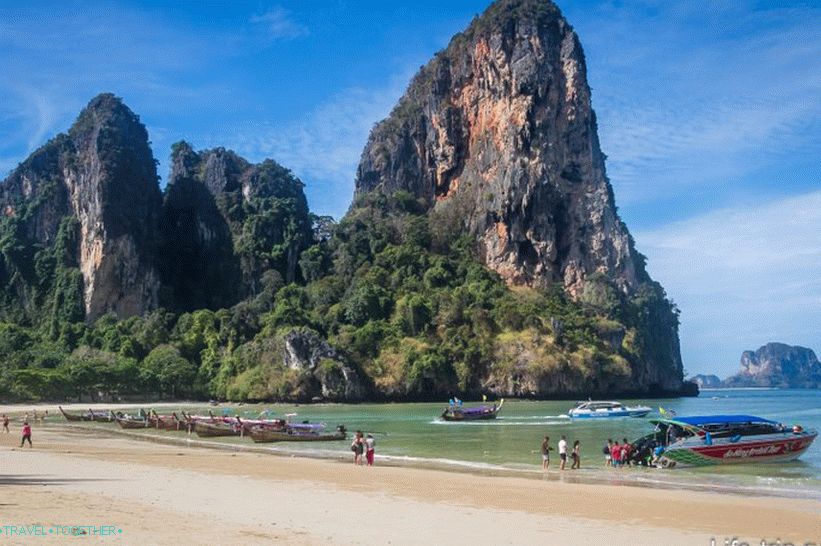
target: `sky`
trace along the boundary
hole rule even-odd
[[[729,375],[737,369],[741,352],[774,340],[811,347],[821,354],[821,2],[558,0],[558,4],[579,35],[585,51],[601,141],[619,211],[648,260],[648,269],[680,308],[682,354],[687,372]],[[0,1],[0,179],[46,140],[67,129],[90,98],[103,91],[118,94],[147,126],[162,177],[166,175],[171,144],[184,138],[198,150],[223,145],[256,162],[270,156],[302,178],[312,212],[341,217],[350,203],[356,166],[372,125],[386,116],[416,71],[489,4],[488,0],[406,1],[345,0],[224,2],[12,2]]]

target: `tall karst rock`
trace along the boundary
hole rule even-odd
[[[67,134],[60,134],[30,156],[0,185],[0,206],[3,216],[0,267],[0,282],[4,285],[3,298],[15,300],[19,308],[19,318],[40,318],[49,313],[55,317],[92,320],[109,311],[123,317],[142,313],[158,305],[159,278],[153,260],[161,198],[155,162],[150,149],[146,130],[137,116],[112,94],[102,94],[93,99],[83,111]]]
[[[302,183],[283,167],[270,159],[254,165],[231,151],[219,148],[197,152],[185,141],[173,146],[171,172],[166,192],[161,224],[163,233],[161,259],[164,281],[172,287],[174,300],[182,309],[213,308],[230,305],[259,291],[266,275],[278,275],[286,282],[293,282],[299,276],[298,261],[300,253],[312,243],[311,221]]]
[[[544,287],[559,281],[573,298],[581,298],[591,281],[609,283],[626,298],[647,298],[647,313],[635,320],[645,322],[642,361],[634,370],[636,383],[674,390],[681,386],[682,370],[675,313],[660,286],[645,273],[643,257],[635,251],[630,233],[618,216],[600,148],[583,51],[576,33],[550,0],[498,0],[418,72],[390,116],[375,126],[362,155],[356,178],[356,198],[372,192],[393,193],[404,190],[421,199],[430,210],[459,220],[462,229],[477,237],[481,258],[510,284]]]

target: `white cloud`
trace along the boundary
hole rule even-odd
[[[747,349],[755,349],[769,341],[778,341],[821,349],[821,190],[768,203],[717,210],[684,221],[635,234],[637,245],[648,257],[648,268],[652,276],[661,282],[681,309],[681,337],[685,366],[692,372],[718,372],[722,377],[734,372],[741,352]]]
[[[609,157],[608,168],[620,204],[647,203],[662,198],[683,198],[711,187],[748,184],[750,175],[777,162],[803,154],[821,153],[818,135],[821,130],[821,36],[809,22],[821,17],[818,7],[761,7],[749,2],[721,3],[695,1],[682,3],[660,2],[637,2],[598,7],[585,17],[575,17],[587,54],[594,106],[598,113],[602,148]]]
[[[281,7],[277,6],[270,9],[264,13],[251,18],[251,22],[262,25],[266,28],[269,37],[274,40],[281,39],[291,39],[301,37],[309,34],[309,29],[304,25],[299,23],[294,19],[289,11]]]

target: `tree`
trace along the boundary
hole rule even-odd
[[[196,375],[196,367],[186,359],[181,356],[179,350],[171,345],[160,345],[152,350],[142,363],[141,374],[146,383],[162,394],[168,394],[174,399],[178,392],[188,391]]]

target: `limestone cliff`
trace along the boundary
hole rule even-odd
[[[676,391],[683,383],[675,308],[666,300],[662,287],[650,279],[644,268],[644,258],[634,250],[632,238],[618,215],[600,147],[583,52],[577,35],[554,4],[547,0],[498,0],[418,72],[390,116],[373,128],[357,171],[354,210],[367,195],[408,193],[419,199],[432,214],[457,219],[461,230],[476,237],[480,258],[510,284],[541,288],[560,282],[572,297],[583,300],[587,286],[613,285],[624,298],[635,302],[645,310],[631,318],[641,338],[632,366],[633,385],[640,390],[652,385]]]
[[[739,373],[724,380],[723,387],[771,387],[794,388],[821,388],[821,363],[814,352],[808,348],[777,343],[769,343],[754,351],[744,351],[741,357]]]
[[[163,248],[161,260],[165,282],[173,288],[175,302],[184,309],[213,308],[230,305],[259,291],[263,275],[275,271],[287,283],[298,279],[297,262],[301,251],[312,243],[311,222],[302,183],[286,169],[271,160],[254,165],[232,152],[221,148],[196,152],[187,142],[179,142],[172,149],[172,165],[162,215]]]
[[[598,140],[595,115],[591,107],[584,55],[577,36],[552,3],[542,0],[499,0],[418,73],[390,117],[373,129],[357,172],[356,193],[405,190],[423,198],[431,208],[456,207],[462,212],[466,229],[478,237],[486,263],[511,283],[543,286],[554,281],[562,281],[570,292],[578,295],[586,277],[597,272],[606,273],[623,291],[632,291],[645,274],[636,259],[628,231],[617,215]]]
[[[2,280],[7,288],[6,295],[15,293],[26,314],[41,314],[45,304],[51,312],[65,311],[69,317],[92,320],[107,312],[113,312],[122,317],[139,314],[156,307],[160,280],[153,263],[153,249],[157,238],[156,227],[161,197],[155,163],[149,146],[147,132],[137,116],[112,94],[102,94],[91,101],[68,132],[57,136],[38,150],[15,170],[0,187],[0,204],[2,208],[4,237]],[[81,295],[80,310],[74,300],[79,291]]]

